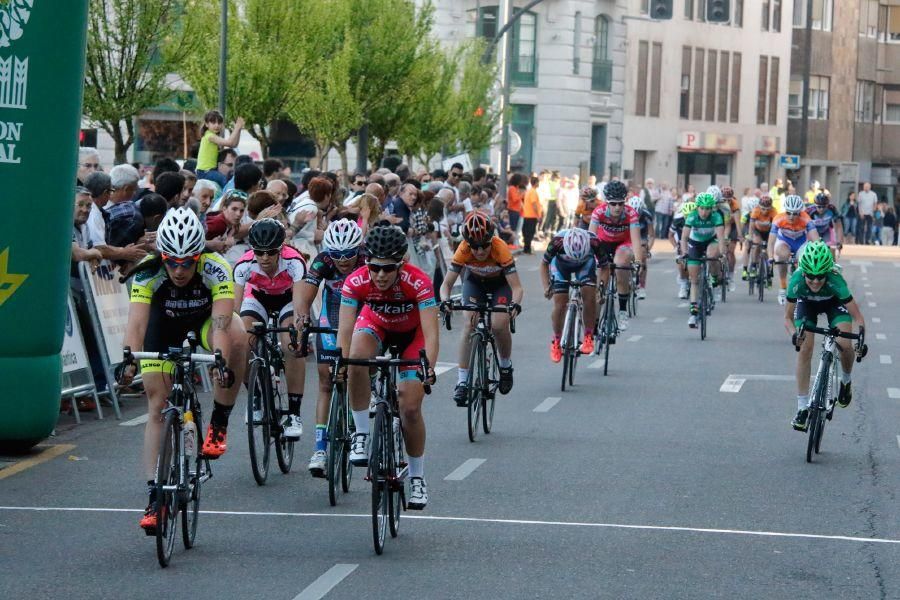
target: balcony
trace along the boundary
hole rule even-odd
[[[592,68],[592,91],[611,92],[612,72],[613,64],[611,60],[594,60]]]
[[[512,84],[516,86],[527,87],[536,87],[536,79],[538,62],[536,56],[514,56],[510,63],[511,70],[510,75]]]

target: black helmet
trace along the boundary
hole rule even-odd
[[[279,221],[272,218],[267,218],[255,222],[250,229],[248,237],[248,242],[252,249],[257,250],[269,250],[281,247],[285,240],[286,235],[285,230]]]
[[[827,193],[823,192],[819,192],[815,197],[815,204],[819,206],[828,206],[830,203],[830,197]]]
[[[615,180],[606,184],[603,190],[603,195],[606,197],[607,201],[624,201],[627,195],[627,188],[623,182]]]
[[[365,239],[366,252],[373,258],[401,260],[407,252],[408,248],[406,235],[400,227],[389,225],[379,225],[369,230]]]

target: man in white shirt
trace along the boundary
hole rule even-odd
[[[871,183],[866,181],[863,185],[863,189],[858,195],[857,200],[858,204],[859,222],[857,240],[861,240],[862,244],[869,244],[873,243],[872,234],[874,219],[874,212],[878,201],[877,194],[871,190]]]

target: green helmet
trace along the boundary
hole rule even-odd
[[[681,209],[682,215],[686,217],[692,213],[696,208],[696,203],[692,201],[687,201],[682,205]]]
[[[831,251],[827,244],[820,240],[809,242],[804,249],[799,259],[798,265],[800,270],[807,275],[819,275],[826,274],[832,271],[834,267],[834,259]]]
[[[695,201],[697,208],[707,208],[711,209],[716,207],[717,201],[713,195],[709,193],[702,193],[697,195]]]

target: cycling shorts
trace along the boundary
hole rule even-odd
[[[597,280],[597,270],[595,257],[591,256],[584,264],[578,265],[573,265],[567,264],[563,261],[559,261],[558,257],[554,257],[549,266],[551,277],[551,288],[555,294],[568,294],[568,283],[574,274],[576,281],[588,286],[596,286]]]
[[[601,247],[603,258],[599,266],[602,268],[613,262],[614,255],[620,250],[632,251],[633,249],[630,239],[629,241],[617,242],[613,242],[601,241]]]
[[[798,298],[796,304],[794,314],[794,321],[797,328],[804,324],[814,327],[817,326],[818,316],[824,313],[827,317],[829,327],[836,327],[838,323],[847,322],[851,322],[852,318],[846,306],[839,301],[835,296],[833,298],[826,300],[813,301],[802,298]]]
[[[151,310],[143,346],[143,351],[150,352],[166,352],[171,348],[181,348],[189,332],[193,332],[198,335],[198,339],[203,349],[211,351],[211,314],[203,314],[181,318],[174,318],[166,315],[162,306],[158,306],[154,304]],[[165,373],[171,375],[175,373],[175,363],[169,361],[141,359],[140,364],[141,373]]]
[[[463,281],[462,292],[462,299],[466,302],[476,304],[487,303],[487,295],[492,294],[490,306],[507,305],[512,301],[512,295],[511,288],[505,276],[502,276],[484,279],[468,274]]]
[[[807,243],[807,238],[793,239],[777,237],[776,244],[781,243],[787,245],[794,256],[799,256],[799,252],[802,247]]]
[[[288,293],[276,295],[272,295],[256,292],[250,295],[245,295],[240,308],[240,317],[251,317],[260,322],[267,323],[269,314],[278,313],[277,323],[281,324],[285,319],[293,316],[292,294]]]
[[[316,333],[316,340],[317,364],[332,364],[338,355],[336,334]],[[327,312],[324,308],[318,320],[318,327],[337,328],[337,322],[332,323]]]
[[[379,353],[383,354],[391,347],[396,347],[399,358],[406,360],[418,360],[421,349],[425,348],[423,331],[420,325],[409,331],[389,331],[372,318],[368,307],[364,307],[356,321],[353,334],[364,333],[370,335],[379,342]],[[416,379],[417,366],[406,366],[398,368],[398,380],[402,382],[407,380]]]
[[[704,241],[688,240],[688,259],[687,261],[689,265],[698,265],[702,263],[701,259],[705,258],[707,254],[707,250],[710,245],[717,245],[717,241],[714,237],[712,240]]]

